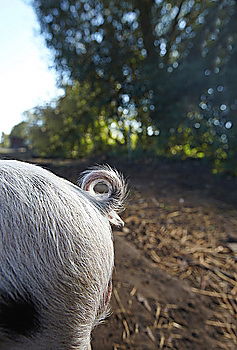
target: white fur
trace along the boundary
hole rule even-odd
[[[0,350],[80,350],[87,349],[90,342],[90,337],[92,329],[104,311],[104,298],[112,273],[114,261],[113,245],[109,220],[109,214],[113,208],[111,194],[105,195],[101,199],[95,194],[86,192],[78,187],[40,167],[23,162],[7,160],[0,160],[0,305],[2,301],[1,295],[6,294],[13,298],[29,296],[36,307],[39,317],[39,326],[31,337],[20,335],[12,339],[5,334],[5,330],[0,328]],[[112,181],[109,175],[113,173],[117,182],[114,187],[125,185],[118,174],[109,168],[97,168],[97,178],[101,175],[100,171],[106,174],[108,182]],[[90,177],[90,171],[87,171],[87,181]],[[120,198],[115,198],[118,203]]]

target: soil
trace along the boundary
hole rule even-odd
[[[93,350],[125,349],[150,350],[157,349],[198,350],[232,350],[237,349],[237,230],[237,182],[235,178],[211,175],[210,169],[196,161],[174,162],[163,160],[129,161],[104,158],[95,160],[99,163],[108,163],[122,171],[129,182],[130,194],[126,209],[122,215],[126,225],[121,229],[114,228],[115,252],[115,267],[113,281],[113,293],[111,303],[112,315],[94,330],[92,336],[92,346]],[[67,161],[57,162],[34,160],[55,173],[75,182],[80,171],[95,164],[94,159],[75,162]]]

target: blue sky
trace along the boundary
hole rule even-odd
[[[43,103],[51,100],[60,94],[61,91],[56,87],[56,74],[54,70],[48,68],[52,62],[50,58],[50,52],[45,48],[43,38],[38,34],[39,28],[33,9],[22,0],[11,0],[7,1],[1,1],[0,22],[0,86],[0,99],[1,103],[0,116],[0,136],[2,132],[9,133],[12,127],[23,120],[23,112]]]

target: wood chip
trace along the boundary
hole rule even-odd
[[[195,288],[191,288],[191,289],[194,293],[198,293],[204,295],[212,297],[221,298],[223,298],[225,296],[230,299],[235,299],[233,300],[237,299],[232,295],[228,294],[228,295],[223,293],[219,293],[214,291],[203,290]]]
[[[151,312],[151,306],[149,304],[148,300],[143,296],[139,293],[137,293],[137,300],[144,305],[146,309],[150,312]]]
[[[134,287],[136,286],[134,286],[130,293],[131,296],[134,296],[136,294],[137,288]]]
[[[125,314],[126,312],[126,311],[122,303],[117,290],[115,287],[113,290],[113,293],[118,304],[121,310],[121,312]]]
[[[161,337],[159,345],[159,349],[163,349],[165,342],[165,338],[163,333],[161,333]]]
[[[134,332],[136,334],[140,333],[139,332],[139,326],[136,322]]]
[[[123,319],[123,321],[122,321],[126,334],[126,338],[129,338],[130,336],[130,332],[128,324],[126,320],[127,319]]]
[[[172,212],[167,215],[168,218],[171,218],[176,217],[180,215],[180,212],[178,211],[174,211],[176,212]]]
[[[161,262],[161,258],[158,256],[154,250],[152,250],[151,252],[150,250],[150,255],[151,257],[154,262],[159,263]]]
[[[148,326],[147,325],[146,330],[148,335],[151,340],[152,340],[155,344],[156,340],[154,336],[150,327]]]
[[[207,320],[206,323],[208,325],[214,326],[222,328],[228,328],[237,329],[237,327],[233,324],[226,323],[224,322],[209,320]]]

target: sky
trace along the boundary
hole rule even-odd
[[[55,70],[48,68],[52,63],[49,50],[45,47],[43,38],[39,35],[39,26],[33,10],[24,0],[0,0],[1,7],[0,16],[0,137],[2,132],[9,133],[12,127],[23,120],[23,112],[29,110],[34,107],[45,103],[62,94],[62,91],[56,87],[56,80],[57,76]]]

